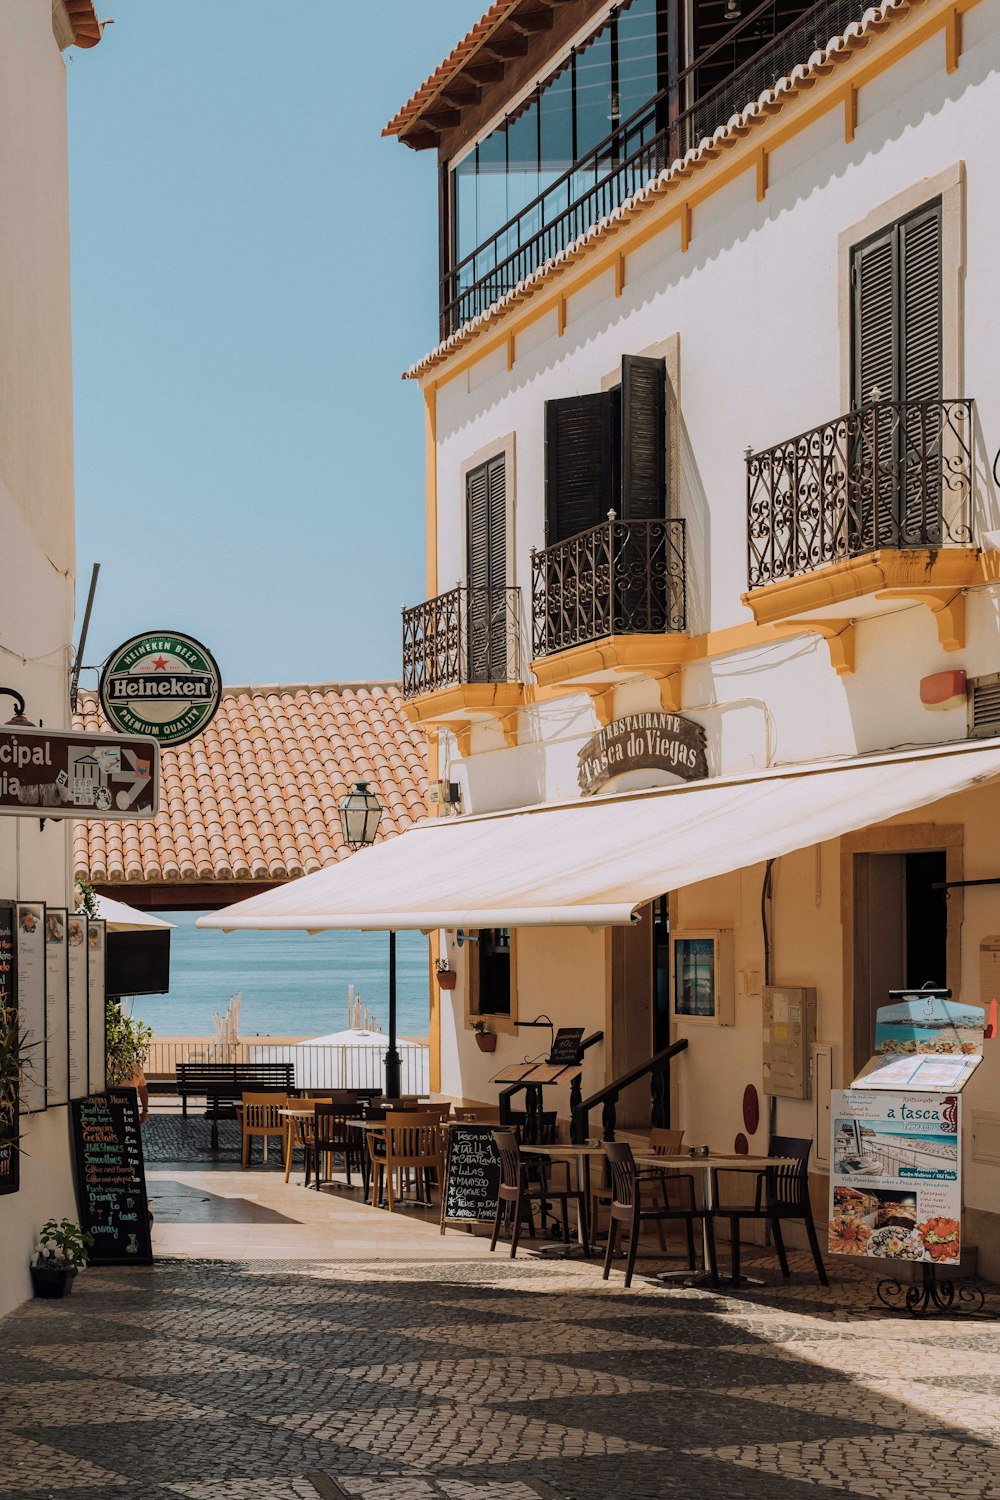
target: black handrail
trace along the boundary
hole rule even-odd
[[[571,1123],[571,1138],[574,1144],[581,1144],[589,1138],[589,1112],[600,1104],[602,1108],[602,1136],[604,1140],[615,1140],[616,1108],[621,1091],[648,1075],[651,1081],[651,1124],[653,1128],[668,1128],[670,1119],[670,1097],[669,1068],[671,1060],[685,1050],[689,1044],[687,1038],[682,1038],[660,1051],[629,1072],[620,1076],[581,1102],[574,1111]]]

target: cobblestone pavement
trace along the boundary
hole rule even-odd
[[[0,1495],[5,1500],[354,1500],[646,1500],[681,1496],[710,1500],[821,1500],[824,1495],[1000,1498],[1000,1322],[919,1321],[867,1312],[874,1283],[849,1265],[837,1265],[831,1290],[818,1289],[798,1256],[793,1281],[728,1295],[657,1287],[644,1277],[627,1293],[585,1262],[499,1259],[446,1265],[161,1262],[152,1269],[87,1271],[67,1302],[31,1302],[0,1325]]]

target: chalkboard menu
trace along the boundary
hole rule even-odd
[[[582,1026],[572,1028],[560,1028],[555,1035],[548,1060],[551,1064],[572,1065],[578,1064],[581,1058],[580,1047],[584,1030]]]
[[[18,1044],[19,1034],[16,987],[16,944],[14,903],[2,902],[0,906],[0,1059],[3,1063],[0,1067],[0,1195],[16,1192],[19,1187],[19,1137]]]
[[[77,1195],[82,1227],[95,1237],[88,1259],[90,1264],[151,1264],[152,1257],[137,1096],[133,1088],[110,1088],[104,1093],[90,1095],[72,1103],[73,1148],[77,1177]]]
[[[493,1125],[462,1123],[447,1127],[447,1147],[444,1188],[442,1195],[441,1234],[448,1222],[471,1224],[479,1222],[494,1223],[500,1187],[500,1161],[493,1138]]]

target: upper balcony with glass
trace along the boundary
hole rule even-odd
[[[520,0],[491,31],[475,29],[387,129],[417,149],[436,145],[441,159],[441,333],[445,338],[491,306],[763,92],[865,12],[871,0],[824,0],[808,5],[792,0],[698,0],[628,0],[610,9],[580,0]]]

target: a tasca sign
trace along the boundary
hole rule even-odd
[[[704,779],[708,773],[705,745],[705,731],[700,725],[679,715],[661,712],[649,712],[624,716],[596,733],[579,752],[578,777],[581,790],[585,795],[595,793],[612,778],[634,770],[652,769],[671,773],[686,781]]]
[[[0,814],[29,815],[51,818],[127,820],[151,818],[157,813],[159,802],[159,749],[154,739],[9,726],[0,728]]]

